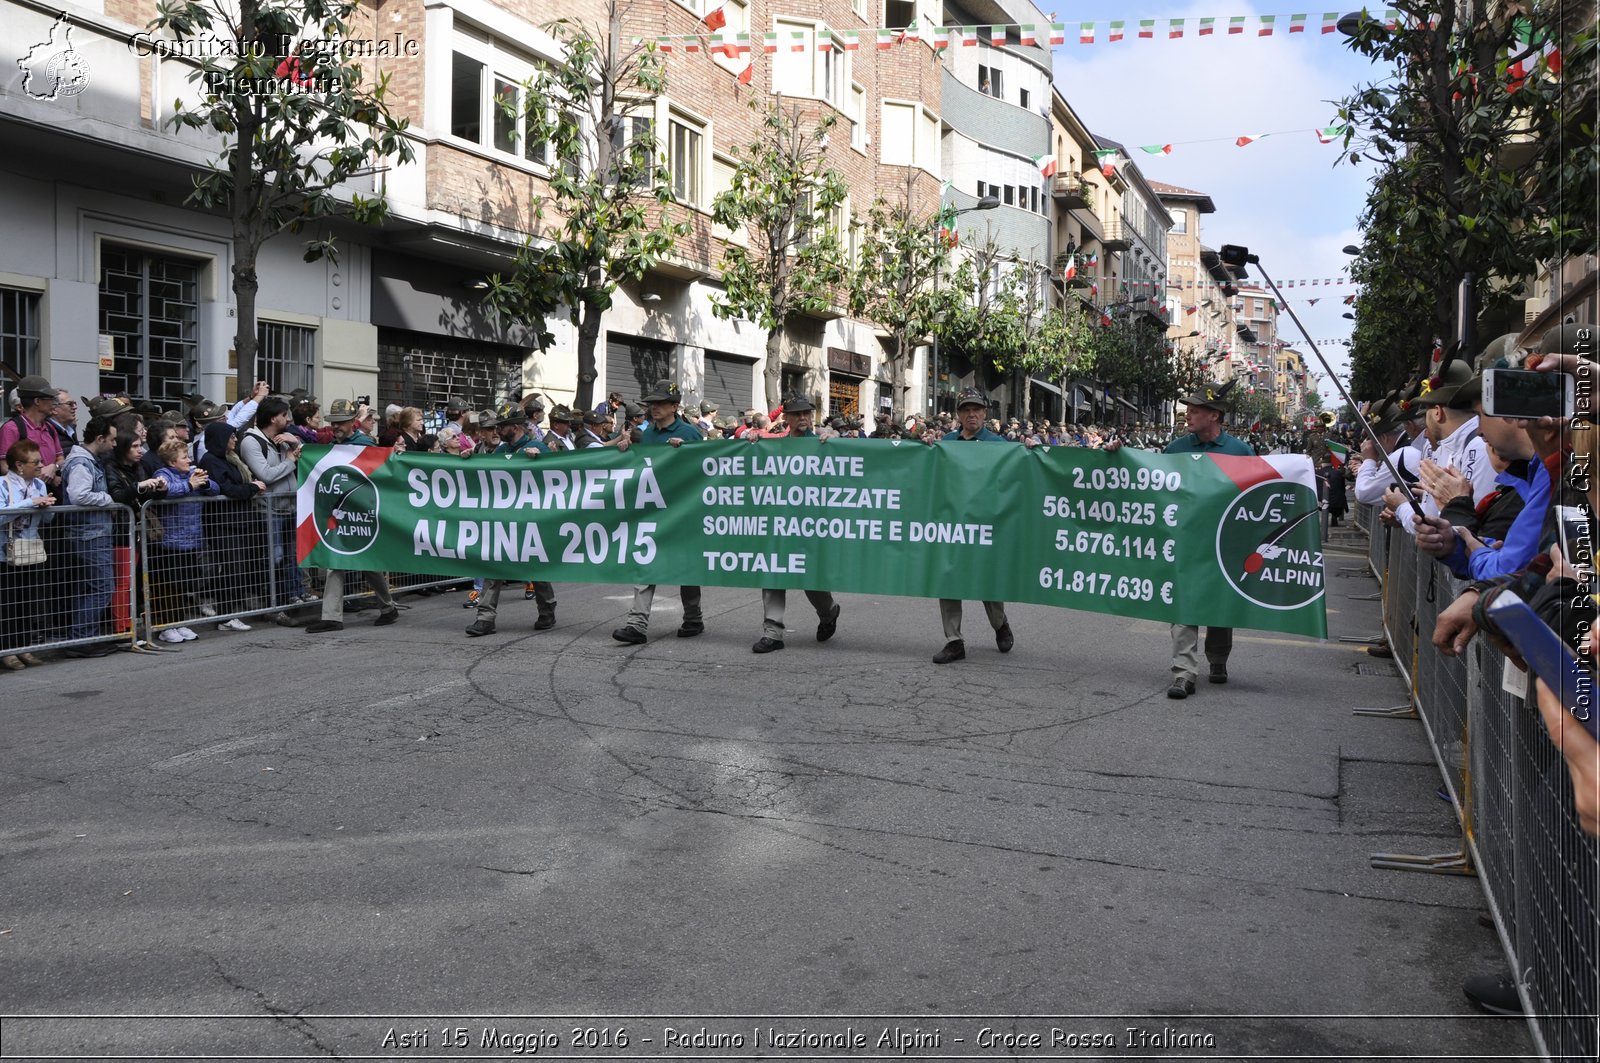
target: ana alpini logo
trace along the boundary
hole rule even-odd
[[[379,495],[376,487],[364,473],[349,465],[336,465],[321,471],[314,488],[313,519],[316,532],[322,543],[333,552],[347,556],[357,555],[370,548],[377,540],[379,508]]]
[[[1321,598],[1324,592],[1322,554],[1320,548],[1289,543],[1293,532],[1320,515],[1316,492],[1299,483],[1278,479],[1258,484],[1240,493],[1225,509],[1217,530],[1217,557],[1225,577],[1236,592],[1256,605],[1275,610],[1295,610]]]

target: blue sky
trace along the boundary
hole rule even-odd
[[[1383,72],[1345,47],[1343,35],[1319,33],[1323,11],[1357,9],[1360,4],[1301,6],[1305,0],[1263,4],[1224,0],[1214,3],[1172,3],[1159,0],[1038,0],[1041,10],[1067,25],[1067,44],[1053,49],[1056,85],[1093,132],[1124,143],[1147,178],[1209,193],[1218,210],[1202,219],[1202,238],[1209,247],[1245,243],[1278,281],[1332,277],[1350,261],[1339,249],[1360,241],[1357,223],[1374,168],[1339,163],[1337,145],[1320,145],[1311,131],[1268,137],[1240,149],[1233,141],[1236,136],[1334,125],[1337,101],[1358,85],[1380,79]],[[1348,348],[1319,341],[1350,335],[1341,297],[1355,288],[1335,288],[1314,307],[1303,302],[1328,290],[1284,292],[1337,371],[1347,372]],[[1316,364],[1287,315],[1281,316],[1280,334]],[[1256,37],[1258,14],[1279,15],[1273,38]],[[1078,23],[1097,22],[1097,44],[1078,45]],[[1183,40],[1166,40],[1167,19],[1189,19]],[[1306,34],[1287,35],[1287,15],[1308,13]],[[1144,17],[1158,20],[1154,40],[1137,40],[1137,22]],[[1126,40],[1106,44],[1108,21],[1126,21]],[[1216,17],[1218,33],[1202,39],[1195,36],[1199,17]],[[1250,15],[1243,35],[1226,35],[1228,16]],[[1138,146],[1174,142],[1171,156],[1144,155]],[[1337,389],[1323,381],[1323,398],[1334,401]]]

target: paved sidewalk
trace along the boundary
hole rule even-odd
[[[791,594],[786,651],[751,655],[761,627],[758,591],[706,589],[707,634],[678,640],[675,589],[664,589],[645,647],[612,642],[629,589],[561,585],[557,628],[534,633],[535,603],[503,602],[497,636],[467,640],[461,593],[413,600],[398,626],[374,628],[358,613],[338,636],[273,628],[204,637],[167,654],[68,662],[0,677],[7,733],[0,759],[0,1009],[9,1014],[237,1015],[228,1021],[6,1021],[6,1052],[195,1052],[446,1058],[441,1028],[561,1036],[540,1055],[571,1053],[573,1032],[619,1025],[575,1016],[629,1016],[629,1046],[590,1054],[710,1057],[709,1042],[669,1042],[665,1029],[742,1034],[744,1055],[798,1055],[754,1030],[821,1036],[896,1030],[925,1055],[1019,1054],[1509,1058],[1532,1050],[1525,1025],[1471,1013],[1459,983],[1503,964],[1475,880],[1371,870],[1369,853],[1451,850],[1459,835],[1419,723],[1354,718],[1349,709],[1403,701],[1399,680],[1358,674],[1360,647],[1240,631],[1229,684],[1168,701],[1166,626],[1027,606],[1011,607],[1017,649],[997,654],[977,602],[967,605],[968,660],[941,668],[928,660],[942,643],[935,601],[844,595],[837,638],[819,646],[803,595]],[[1328,556],[1330,621],[1336,634],[1373,634],[1379,619],[1360,557]],[[429,1028],[428,1053],[387,1039]]]

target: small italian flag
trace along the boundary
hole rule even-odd
[[[1095,43],[1095,22],[1085,22],[1080,24],[1080,33],[1079,40],[1080,44],[1091,44]]]
[[[1304,33],[1306,25],[1307,14],[1292,14],[1290,17],[1289,33]]]
[[[1320,144],[1328,144],[1345,135],[1348,129],[1348,125],[1337,125],[1328,127],[1319,128],[1315,131]]]
[[[1185,23],[1185,19],[1173,19],[1169,21],[1169,39],[1178,39],[1184,37]]]
[[[1020,26],[1020,43],[1024,46],[1037,46],[1036,24],[1024,24]]]
[[[1153,39],[1154,32],[1155,20],[1151,19],[1139,20],[1139,26],[1138,37],[1142,39]]]
[[[1329,34],[1335,32],[1339,16],[1339,12],[1325,12],[1322,17],[1321,34]]]
[[[1057,159],[1052,154],[1044,154],[1034,158],[1034,162],[1043,177],[1052,177],[1057,173],[1058,167]]]
[[[1096,150],[1095,155],[1105,176],[1110,177],[1115,176],[1116,157],[1117,153],[1114,149]]]
[[[1170,144],[1165,144],[1161,145],[1153,145],[1141,146],[1141,150],[1148,154],[1171,155],[1173,146]]]
[[[1227,30],[1228,34],[1242,34],[1245,27],[1246,16],[1230,17]]]
[[[1334,468],[1342,468],[1346,466],[1348,460],[1349,448],[1342,444],[1328,440],[1326,444],[1328,449],[1331,463]]]
[[[1077,263],[1076,254],[1069,256],[1067,264],[1064,270],[1064,280],[1068,282],[1072,281],[1077,275]]]
[[[1258,31],[1258,36],[1263,37],[1272,36],[1274,32],[1275,22],[1276,15],[1263,15],[1259,17],[1260,27]]]
[[[1065,23],[1051,23],[1049,27],[1049,35],[1048,39],[1051,46],[1059,46],[1065,44]]]
[[[1109,23],[1108,41],[1113,43],[1122,41],[1124,37],[1125,22],[1121,21],[1113,21]]]
[[[970,25],[961,27],[961,47],[976,47],[979,43],[980,27],[973,25]]]
[[[859,50],[860,46],[860,35],[858,30],[846,30],[844,40],[844,51],[851,52]]]
[[[768,32],[763,35],[763,52],[766,54],[775,54],[777,51],[777,34],[774,32]]]
[[[1199,20],[1198,36],[1202,36],[1213,35],[1214,31],[1215,18],[1209,17],[1204,17]]]
[[[991,25],[989,30],[991,45],[997,47],[1005,45],[1007,36],[1007,25]]]
[[[1236,146],[1241,147],[1247,146],[1261,138],[1264,134],[1251,134],[1247,135],[1242,135],[1236,138]]]

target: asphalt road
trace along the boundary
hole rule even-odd
[[[461,594],[414,599],[398,625],[376,629],[364,613],[336,636],[263,626],[243,635],[214,632],[168,653],[65,662],[0,677],[5,729],[0,764],[0,1055],[203,1055],[461,1059],[497,1055],[666,1057],[1129,1055],[1509,1058],[1532,1050],[1525,1025],[1476,1015],[1459,992],[1463,978],[1503,967],[1475,880],[1371,870],[1369,853],[1448,851],[1459,837],[1420,724],[1352,717],[1350,708],[1402,701],[1399,680],[1357,675],[1358,648],[1240,631],[1229,684],[1168,701],[1166,626],[1024,605],[1010,609],[1017,649],[997,654],[977,602],[967,605],[968,660],[939,668],[928,659],[943,644],[934,601],[843,595],[838,637],[820,646],[803,595],[790,594],[787,650],[755,657],[761,614],[756,591],[706,589],[707,634],[678,640],[675,589],[660,595],[648,645],[628,648],[608,637],[627,608],[627,587],[560,586],[559,626],[535,634],[533,602],[503,602],[497,636],[468,640]],[[1373,633],[1378,610],[1355,559],[1329,555],[1331,621],[1336,633]]]

